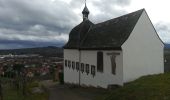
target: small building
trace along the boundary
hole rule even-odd
[[[119,85],[123,86],[124,83],[132,81],[142,76],[154,74],[164,73],[164,44],[159,37],[152,23],[148,16],[147,12],[143,9],[121,16],[107,21],[96,24],[93,23],[88,19],[89,11],[86,5],[82,13],[83,15],[83,21],[78,25],[72,29],[69,35],[69,41],[65,44],[64,49],[64,81],[67,83],[83,85],[90,86],[106,88],[111,85]]]

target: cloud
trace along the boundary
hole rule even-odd
[[[84,7],[84,1],[82,0],[27,0],[0,0],[0,49],[7,48],[33,47],[38,46],[56,45],[56,46],[60,45],[60,46],[67,42],[68,38],[68,34],[71,29],[82,21],[82,16],[81,12]],[[88,0],[87,4],[90,11],[90,20],[95,23],[96,23],[110,19],[126,13],[126,11],[121,7],[127,6],[130,4],[131,0],[109,0],[105,1],[101,0],[96,0],[90,1]]]
[[[8,44],[13,43],[9,41],[19,41],[38,42],[42,42],[43,45],[45,41],[46,42],[50,44],[48,45],[52,45],[50,43],[56,42],[56,45],[58,44],[57,42],[66,42],[68,37],[64,34],[68,34],[70,29],[74,26],[79,19],[75,15],[74,13],[68,4],[59,0],[54,1],[48,0],[33,0],[35,1],[29,0],[0,0],[0,38],[1,42],[0,42],[1,45],[8,42],[2,42],[2,40],[8,40],[9,42]],[[14,42],[13,45],[17,43],[22,45],[26,44],[25,47],[28,46],[25,42]],[[5,46],[0,46],[3,47]]]
[[[127,13],[127,11],[121,7],[129,6],[128,5],[130,4],[131,0],[106,0],[108,1],[100,0],[93,0],[91,1],[87,1],[87,7],[89,8],[90,12],[89,18],[92,22],[97,23],[108,20]],[[73,6],[75,10],[76,8],[78,12],[79,10],[79,16],[83,16],[82,15],[81,13],[84,7],[84,2],[81,2],[85,0],[70,0],[72,1],[68,4],[72,5],[72,8]],[[81,10],[80,8],[81,6]]]
[[[170,45],[170,23],[164,22],[160,22],[156,24],[155,27],[158,33],[161,38],[165,43],[169,43]]]

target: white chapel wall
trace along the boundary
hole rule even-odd
[[[164,71],[164,56],[163,58],[164,47],[163,43],[162,43],[157,35],[157,34],[152,26],[148,17],[145,11],[144,11],[141,16],[139,20],[127,41],[123,44],[122,48],[123,52],[123,68],[124,76],[123,74],[124,79],[124,83],[125,82],[131,81],[144,75],[155,74],[163,73]]]
[[[79,78],[78,75],[79,77],[79,72],[75,69],[73,70],[71,65],[70,69],[68,66],[66,68],[64,63],[64,82],[69,83],[73,84],[71,83],[78,84],[79,82]],[[65,64],[65,60],[73,62],[71,61],[77,61],[78,63],[79,59],[79,51],[78,50],[70,49],[64,49],[64,62]]]

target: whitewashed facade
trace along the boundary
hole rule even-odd
[[[123,77],[123,82],[128,82],[138,78],[142,76],[147,75],[155,74],[164,73],[164,45],[162,41],[161,41],[152,24],[145,10],[143,12],[138,21],[131,34],[124,44],[122,45],[123,57]]]
[[[89,64],[89,67],[93,66],[91,65],[95,66],[95,73],[94,77],[91,73],[91,69],[90,67],[88,75],[87,73],[84,69],[84,72],[83,72],[80,70],[73,69],[72,66],[68,67],[64,67],[64,81],[67,83],[75,84],[79,84],[83,85],[88,86],[100,87],[107,88],[108,85],[114,84],[123,85],[123,61],[122,63],[123,56],[121,51],[102,51],[104,56],[103,58],[104,62],[103,72],[98,72],[97,69],[97,58],[96,60],[97,55],[97,51],[85,51],[87,50],[81,51],[80,52],[77,50],[66,50],[68,49],[64,50],[64,56],[65,60],[73,62],[79,62],[79,52],[81,56],[80,59],[80,63],[87,64]],[[119,53],[121,54],[119,55],[117,55],[116,60],[116,74],[114,75],[112,74],[111,69],[111,63],[110,56],[106,54],[109,53],[114,53],[112,52]],[[74,54],[74,58],[73,56]],[[80,84],[79,82],[80,80]]]

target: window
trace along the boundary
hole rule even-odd
[[[112,74],[114,74],[115,76],[116,72],[116,63],[115,59],[116,61],[116,57],[117,56],[114,55],[110,56],[112,68]]]
[[[89,64],[86,64],[86,68],[84,69],[86,69],[86,73],[89,74]]]
[[[97,52],[97,71],[99,72],[103,72],[103,52]]]
[[[65,60],[65,67],[67,67],[67,60]]]
[[[78,72],[79,68],[79,62],[76,62],[76,69]]]
[[[68,66],[70,69],[71,65],[71,61],[68,61]]]
[[[84,71],[84,63],[81,63],[81,70],[83,74]]]
[[[91,73],[93,76],[94,78],[95,74],[95,66],[93,65],[91,65]]]
[[[72,68],[74,71],[75,67],[75,63],[76,62],[72,61]]]

